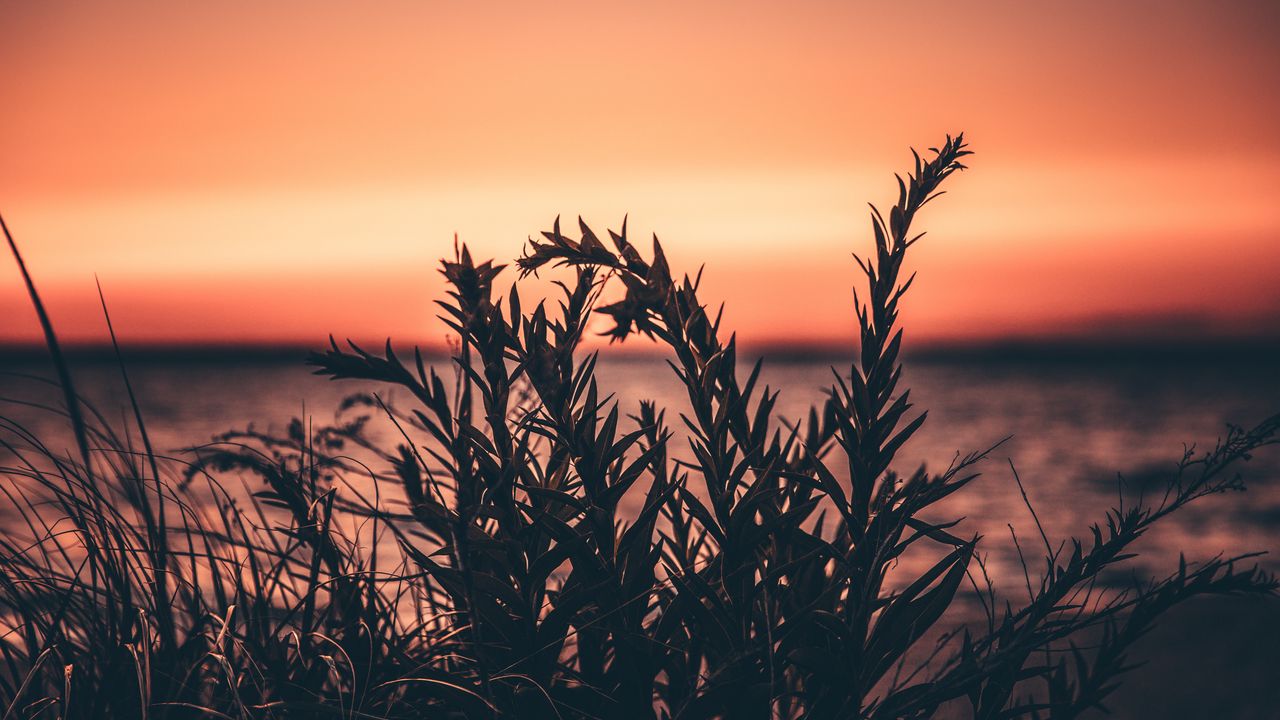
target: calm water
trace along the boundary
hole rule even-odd
[[[1086,531],[1117,498],[1118,472],[1132,479],[1131,501],[1139,481],[1171,470],[1188,442],[1210,447],[1228,423],[1251,424],[1280,409],[1280,384],[1275,363],[1256,358],[1246,361],[1120,362],[1026,362],[934,359],[909,364],[905,379],[918,409],[929,409],[929,421],[904,451],[897,469],[910,472],[919,462],[941,471],[957,454],[985,448],[1012,435],[981,467],[983,478],[948,501],[947,512],[968,518],[961,527],[984,535],[995,574],[1004,577],[1016,561],[1007,525],[1013,524],[1028,551],[1043,546],[1013,480],[1010,461],[1017,469],[1053,543]],[[317,424],[330,421],[343,396],[373,388],[351,381],[333,382],[310,375],[295,358],[263,357],[237,361],[149,360],[132,363],[131,374],[157,448],[176,453],[229,429],[282,430],[292,417],[309,417]],[[1148,572],[1173,567],[1180,549],[1190,558],[1280,548],[1280,448],[1272,448],[1241,468],[1251,485],[1248,493],[1207,499],[1144,540],[1138,567]],[[669,408],[669,419],[684,408],[683,393],[660,358],[603,358],[599,371],[601,385],[616,392],[625,409],[632,409],[640,398],[652,398]],[[800,418],[831,378],[830,360],[792,360],[767,363],[763,379],[783,392],[777,413]],[[60,419],[23,402],[57,404],[56,392],[35,382],[8,375],[0,377],[3,412],[46,438],[66,438]],[[76,367],[77,382],[110,420],[128,413],[115,365],[109,362],[82,361]],[[46,363],[10,361],[3,370],[49,376]],[[1280,570],[1280,560],[1264,557],[1263,563]],[[404,392],[389,397],[407,405]]]

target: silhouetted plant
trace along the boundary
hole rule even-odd
[[[583,222],[574,238],[555,224],[517,261],[521,276],[558,267],[570,273],[558,301],[523,308],[515,283],[503,299],[494,294],[504,266],[476,262],[464,246],[442,268],[449,290],[442,317],[458,338],[444,377],[417,353],[409,360],[336,344],[309,359],[320,375],[388,384],[408,391],[415,405],[405,413],[376,395],[354,396],[343,409],[366,413],[338,425],[311,429],[296,421],[283,438],[249,431],[225,434],[182,468],[152,452],[139,411],[140,453],[92,412],[86,422],[46,320],[82,455],[66,458],[8,420],[6,492],[25,522],[0,534],[0,621],[13,629],[1,638],[0,705],[8,717],[153,717],[924,718],[950,702],[968,705],[974,718],[1073,717],[1102,703],[1130,664],[1125,653],[1162,613],[1195,594],[1273,594],[1277,581],[1235,558],[1181,565],[1170,575],[1127,590],[1102,589],[1101,574],[1132,556],[1131,545],[1156,522],[1198,499],[1242,487],[1233,465],[1276,439],[1280,415],[1248,431],[1234,428],[1211,452],[1184,457],[1160,502],[1118,505],[1082,538],[1054,547],[1043,531],[1044,563],[1024,605],[999,596],[980,565],[980,538],[956,535],[958,522],[930,522],[939,502],[973,482],[982,453],[970,454],[941,473],[894,471],[896,453],[924,424],[901,386],[899,302],[914,278],[901,275],[916,216],[970,152],[959,135],[914,163],[887,218],[873,210],[874,255],[857,260],[867,284],[854,298],[860,339],[854,363],[835,377],[826,401],[795,424],[775,418],[777,391],[759,385],[761,362],[739,369],[737,345],[699,299],[699,278],[674,275],[655,237],[648,259],[627,238],[626,224],[605,243]],[[690,404],[673,430],[663,409],[644,401],[629,416],[596,384],[596,354],[578,351],[593,312],[610,317],[617,342],[640,332],[664,345]],[[986,621],[977,628],[942,620],[970,582]],[[385,418],[401,441],[389,448],[367,429],[374,413]],[[263,489],[243,494],[227,491],[237,473]],[[926,571],[898,561],[908,554],[932,553]],[[1096,627],[1101,633],[1087,650],[1070,643]],[[621,283],[622,299],[602,305],[608,286]]]

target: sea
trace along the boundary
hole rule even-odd
[[[1076,538],[1089,542],[1091,525],[1104,521],[1111,507],[1158,503],[1184,455],[1200,456],[1226,435],[1231,425],[1249,427],[1280,411],[1280,355],[1269,350],[1109,352],[1063,346],[1013,350],[1002,348],[921,353],[907,358],[901,386],[910,389],[913,414],[928,411],[924,426],[902,450],[893,468],[906,475],[921,466],[938,473],[968,453],[994,448],[974,469],[982,475],[931,514],[936,521],[962,519],[953,534],[979,535],[992,575],[1022,581],[1019,549],[1034,571],[1042,564],[1046,541],[1055,549]],[[125,349],[126,366],[155,448],[162,454],[182,459],[230,429],[282,433],[295,418],[314,426],[335,422],[345,397],[372,392],[397,408],[412,409],[412,400],[404,391],[351,380],[334,381],[311,374],[300,349],[199,350],[130,353]],[[1280,551],[1280,446],[1264,448],[1236,467],[1248,490],[1204,498],[1164,520],[1137,545],[1141,555],[1107,579],[1119,584],[1176,570],[1181,555],[1191,562],[1215,557]],[[66,453],[73,448],[50,361],[41,352],[0,353],[0,417],[37,437]],[[614,393],[623,415],[634,414],[641,400],[654,400],[675,427],[688,404],[684,391],[661,355],[602,353],[597,373],[601,389]],[[775,413],[779,420],[801,420],[832,384],[833,373],[848,374],[849,362],[837,353],[800,351],[766,354],[761,383],[781,392]],[[103,419],[119,429],[134,424],[118,362],[110,352],[73,355],[73,380]],[[1280,571],[1280,558],[1264,555],[1250,561]],[[681,437],[672,444],[673,457],[692,457]],[[442,374],[453,372],[445,357],[430,359]]]
[[[952,534],[982,537],[979,554],[998,592],[1016,607],[1043,570],[1046,544],[1054,551],[1091,538],[1090,528],[1116,506],[1157,505],[1183,457],[1199,458],[1235,426],[1249,427],[1280,411],[1280,354],[1271,349],[1181,348],[1036,347],[997,347],[921,353],[907,357],[901,387],[911,389],[912,414],[927,411],[927,421],[899,454],[895,470],[940,472],[968,453],[993,448],[974,469],[982,475],[931,512],[932,521],[960,520]],[[230,429],[283,434],[296,418],[314,427],[347,419],[367,404],[339,411],[348,396],[374,393],[397,409],[413,408],[406,392],[355,381],[332,381],[309,373],[302,350],[222,349],[124,353],[128,373],[157,452],[183,461]],[[1280,602],[1225,598],[1196,601],[1177,611],[1138,646],[1133,657],[1141,666],[1107,702],[1118,718],[1270,718],[1280,700]],[[1190,564],[1216,557],[1264,553],[1242,561],[1280,572],[1280,454],[1280,446],[1264,448],[1236,467],[1248,490],[1207,497],[1164,519],[1135,545],[1139,555],[1099,579],[1103,593],[1176,572],[1182,557]],[[41,352],[0,353],[0,438],[20,449],[26,432],[56,452],[74,453],[49,359]],[[766,355],[761,380],[781,392],[775,413],[780,420],[803,418],[850,363],[838,353],[791,349]],[[645,399],[665,408],[670,425],[688,407],[685,394],[662,356],[604,354],[598,363],[598,380],[628,415]],[[134,424],[119,365],[112,353],[75,354],[71,363],[75,384],[105,422],[122,432]],[[977,622],[976,584],[948,615],[948,623]],[[16,457],[0,445],[0,481],[15,482]],[[903,557],[900,577],[913,578],[931,561]],[[445,357],[429,360],[446,378],[452,369]],[[687,458],[692,454],[677,436],[671,455]],[[0,507],[0,522],[17,521]],[[622,511],[635,512],[636,497]]]

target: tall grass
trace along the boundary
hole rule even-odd
[[[409,393],[413,407],[398,410],[377,394],[353,397],[350,421],[317,429],[297,421],[283,436],[235,431],[179,460],[156,455],[135,402],[134,429],[115,429],[77,397],[48,320],[41,311],[80,455],[63,453],[12,420],[3,420],[4,488],[13,515],[0,530],[0,706],[1,718],[185,717],[500,718],[924,718],[946,705],[967,707],[974,718],[1074,717],[1103,703],[1130,666],[1127,652],[1164,612],[1194,595],[1275,593],[1276,580],[1234,558],[1181,563],[1166,576],[1123,589],[1105,588],[1101,576],[1132,557],[1132,545],[1157,522],[1204,497],[1242,488],[1234,466],[1277,438],[1280,415],[1249,430],[1233,429],[1208,452],[1186,455],[1162,496],[1121,502],[1076,538],[1056,545],[1041,529],[1043,557],[1026,564],[1027,602],[999,594],[982,566],[983,538],[965,535],[958,522],[935,522],[948,495],[968,490],[984,453],[970,454],[942,472],[896,472],[895,455],[925,423],[901,385],[899,303],[915,278],[902,275],[917,216],[970,153],[959,135],[915,161],[886,217],[873,209],[874,254],[857,260],[863,277],[854,304],[860,343],[850,366],[835,371],[825,402],[794,422],[776,418],[777,391],[760,384],[761,363],[740,367],[736,344],[699,298],[699,279],[672,271],[656,238],[646,256],[627,236],[626,225],[603,241],[583,222],[572,236],[557,225],[531,242],[517,264],[520,276],[559,268],[561,298],[524,307],[515,282],[503,298],[494,289],[505,269],[459,248],[441,267],[449,289],[441,314],[458,338],[448,371],[424,361],[335,343],[309,360],[320,375],[389,385]],[[597,355],[578,349],[594,313],[611,318],[610,337],[623,343],[637,333],[659,341],[688,396],[688,410],[676,416],[648,401],[625,409],[596,381]],[[969,598],[981,609],[982,623],[960,623],[946,614]],[[376,415],[400,438],[389,446],[367,428]],[[1071,644],[1093,630],[1089,648]]]

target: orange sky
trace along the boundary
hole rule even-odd
[[[440,285],[434,260],[449,251],[455,231],[480,254],[513,259],[528,234],[547,228],[557,213],[614,228],[628,211],[636,237],[657,231],[675,264],[691,271],[706,261],[706,299],[728,301],[727,320],[750,341],[829,340],[847,333],[853,266],[848,253],[870,243],[864,201],[887,202],[910,145],[928,146],[963,128],[977,153],[948,196],[928,210],[914,266],[922,272],[905,316],[916,337],[953,339],[1109,331],[1147,324],[1239,331],[1280,331],[1280,43],[1280,6],[1271,2],[896,3],[806,2],[643,3],[277,2],[116,2],[4,3],[0,11],[0,209],[23,247],[62,335],[76,342],[103,338],[92,275],[102,278],[119,333],[132,342],[317,342],[327,335],[438,341],[443,331],[430,320]],[[39,333],[11,262],[0,263],[0,341],[33,340]]]

